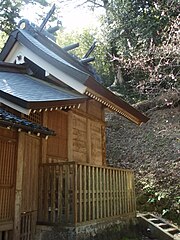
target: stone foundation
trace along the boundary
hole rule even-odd
[[[69,227],[51,226],[37,225],[36,230],[36,235],[35,240],[88,240],[109,239],[113,240],[113,239],[117,240],[117,237],[121,235],[122,232],[129,231],[132,225],[136,224],[136,220],[135,218],[123,219],[118,218],[120,219],[107,219],[102,221],[83,224],[75,227]]]

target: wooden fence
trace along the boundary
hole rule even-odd
[[[30,211],[32,212],[27,212],[21,213],[21,221],[20,236],[20,240],[29,240],[33,239],[35,231],[36,220],[37,212],[35,211]]]
[[[58,223],[64,225],[77,225],[75,224],[121,216],[131,216],[135,215],[134,175],[133,171],[115,168],[94,166],[86,164],[78,164],[74,162],[66,162],[62,163],[58,163],[44,164],[40,165],[39,197],[38,223],[53,224]]]

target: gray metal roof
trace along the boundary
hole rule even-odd
[[[80,68],[78,63],[77,67],[74,63],[78,61],[73,58],[72,58],[70,62],[70,58],[71,58],[69,54],[64,51],[58,46],[57,45],[47,38],[43,37],[45,39],[42,39],[42,36],[38,35],[38,34],[34,36],[24,30],[18,29],[18,32],[14,32],[14,34],[18,41],[28,48],[33,52],[39,56],[45,59],[52,64],[57,68],[61,69],[61,70],[80,82],[84,83],[88,78],[90,74],[86,72],[84,68]]]
[[[74,100],[87,98],[85,96],[80,94],[73,91],[68,91],[54,85],[41,80],[37,79],[26,74],[15,73],[11,72],[0,72],[0,91],[2,96],[3,92],[5,94],[10,96],[15,98],[20,99],[26,102],[42,102],[55,101]]]
[[[140,124],[143,122],[147,122],[148,118],[142,114],[120,98],[115,95],[100,84],[97,73],[91,70],[87,67],[88,65],[82,63],[73,57],[53,42],[46,37],[40,32],[36,31],[29,31],[17,29],[18,30],[13,31],[0,54],[0,60],[4,61],[11,51],[15,43],[18,42],[29,49],[37,56],[41,58],[46,60],[50,65],[60,70],[70,76],[75,80],[76,80],[86,87],[92,96],[92,92],[96,93],[106,100],[107,99],[112,105],[110,103],[111,108],[120,113],[135,123]],[[24,102],[25,96],[28,97],[32,98],[30,101],[38,101],[35,97],[37,95],[40,101],[44,101],[44,97],[47,100],[46,96],[41,97],[42,91],[35,92],[32,87],[31,92],[28,92],[27,96],[25,92],[23,92],[23,96],[20,96],[22,101],[17,103],[20,105],[27,108],[31,106],[31,108],[35,107],[32,104],[27,106]],[[47,90],[47,95],[50,102],[53,94],[51,94]],[[74,99],[70,91],[68,94],[68,99]],[[61,82],[61,76],[55,76],[57,80]],[[83,99],[82,95],[79,95],[78,101]],[[22,87],[20,87],[19,93],[22,94]],[[104,106],[108,106],[108,104],[105,100]],[[15,101],[11,97],[10,101]],[[55,96],[59,96],[56,92]],[[71,88],[72,86],[70,83],[69,85]],[[63,98],[61,94],[60,98]],[[35,109],[37,109],[37,103]],[[33,88],[36,90],[36,87]]]

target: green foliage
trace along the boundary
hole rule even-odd
[[[180,225],[180,219],[179,215],[180,211],[180,197],[174,194],[173,193],[174,189],[172,188],[165,189],[156,182],[152,174],[147,177],[140,180],[137,184],[141,189],[142,190],[138,193],[137,200],[137,210],[141,211],[141,212],[145,211],[146,212],[156,212],[160,214],[164,217],[170,220],[172,220],[179,225]]]
[[[15,1],[7,0],[0,0],[0,32],[6,32],[4,33],[9,34],[14,28],[16,24],[17,19],[21,16],[19,14],[20,12],[20,6],[22,5],[22,1],[20,0],[13,0]]]
[[[124,80],[118,90],[121,94],[126,96],[125,99],[131,102],[134,102],[130,99],[134,99],[135,101],[153,97],[171,89],[179,89],[179,73],[178,69],[179,65],[179,35],[178,31],[179,27],[179,21],[178,0],[165,1],[161,1],[121,0],[113,0],[115,1],[110,1],[107,10],[106,25],[104,35],[107,36],[107,40],[111,48],[110,54],[115,67],[115,69],[121,68]]]
[[[5,41],[7,40],[7,36],[11,33],[11,31],[15,29],[17,24],[22,16],[19,15],[22,14],[24,8],[28,6],[28,8],[35,12],[36,10],[37,12],[37,21],[40,26],[39,22],[41,23],[44,18],[49,10],[50,10],[50,4],[45,0],[13,0],[15,1],[7,0],[0,0],[0,40],[0,48],[1,50],[4,45]],[[50,26],[50,22],[53,21],[57,20],[56,14],[54,14],[51,18],[47,25],[49,24]]]
[[[6,32],[0,32],[0,40],[1,38],[0,43],[0,51],[2,49],[4,45],[7,40],[8,36],[8,35],[4,33]]]
[[[113,66],[111,72],[115,72],[114,73],[111,79],[114,79],[114,75],[118,75],[117,69],[121,68],[123,75],[123,81],[118,83],[115,89],[113,83],[113,89],[121,94],[128,101],[132,103],[146,99],[151,98],[171,89],[179,89],[179,73],[178,69],[179,65],[179,37],[178,33],[179,25],[179,10],[177,6],[179,5],[179,0],[172,0],[168,1],[164,0],[159,0],[153,1],[149,0],[145,1],[139,0],[96,0],[94,1],[86,0],[87,5],[94,9],[96,7],[104,7],[106,14],[102,20],[104,24],[104,28],[101,29],[104,39],[102,42],[105,43],[108,54],[106,58],[100,62],[112,60]],[[109,81],[107,85],[111,85],[112,81]]]
[[[170,24],[173,19],[177,17],[179,12],[177,8],[178,0],[171,1],[169,2],[164,0],[159,1],[125,0],[127,1],[119,0],[111,1],[107,10],[107,23],[108,25],[107,32],[109,40],[111,43],[115,54],[122,53],[127,56],[131,56],[131,54],[141,48],[142,46],[148,48],[152,41],[155,45],[159,45],[162,41],[162,35],[165,28]]]
[[[41,22],[49,11],[50,9],[50,2],[49,4],[47,0],[13,0],[15,1],[7,0],[0,0],[0,31],[5,33],[8,34],[14,29],[17,23],[22,16],[19,15],[22,14],[23,9],[28,6],[28,8],[32,10],[37,17],[35,18],[38,23],[40,26],[39,22]],[[59,10],[57,7],[55,14],[54,13],[49,22],[57,20],[57,13]],[[26,18],[28,19],[28,15]]]

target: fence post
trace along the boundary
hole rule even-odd
[[[39,220],[43,222],[55,224],[56,223],[72,224],[75,225],[78,223],[111,217],[127,215],[131,216],[135,215],[135,209],[134,176],[132,171],[107,167],[100,167],[87,164],[80,164],[73,162],[64,162],[60,164],[44,164],[40,165],[40,179],[39,179],[41,187],[39,188],[41,197],[39,197],[39,211],[44,210],[39,213]],[[64,213],[65,215],[65,223],[64,220]]]
[[[74,170],[73,168],[74,179],[73,177],[74,181],[73,196],[73,203],[74,215],[73,217],[74,221],[74,225],[78,224],[77,223],[77,165],[78,164],[74,163]]]

